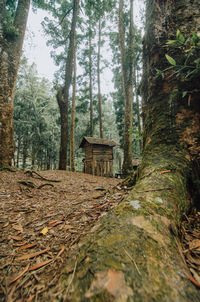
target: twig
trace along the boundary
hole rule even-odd
[[[127,252],[125,248],[124,249],[124,250],[127,255],[133,263],[134,264],[139,275],[141,276],[141,273],[136,263],[129,253]]]

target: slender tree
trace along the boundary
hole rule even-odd
[[[69,91],[72,79],[72,73],[73,65],[75,50],[75,33],[77,21],[79,6],[79,0],[74,0],[73,3],[73,14],[71,23],[71,27],[69,41],[69,46],[66,60],[65,71],[64,87],[59,90],[57,96],[57,100],[59,105],[61,117],[61,138],[60,147],[59,168],[61,170],[66,170],[67,166],[67,157],[68,135],[68,111],[69,95]]]
[[[13,112],[14,92],[17,74],[22,48],[30,4],[30,0],[18,0],[16,10],[15,7],[15,2],[11,3],[11,7],[7,6],[7,1],[1,0],[0,3],[0,74],[0,147],[0,169],[5,165],[11,165],[14,154],[13,118]],[[9,8],[12,12],[13,18],[9,14]]]
[[[92,65],[93,67],[92,60],[92,37],[91,20],[91,9],[90,7],[89,14],[89,32],[88,36],[89,40],[89,89],[90,107],[90,136],[93,137],[94,135],[94,124],[93,107],[93,78]]]
[[[76,104],[76,73],[77,75],[76,68],[77,70],[76,61],[76,46],[75,44],[74,62],[73,71],[74,69],[73,76],[73,86],[72,99],[71,116],[71,123],[70,140],[70,169],[71,171],[75,171],[75,120]],[[76,39],[75,42],[76,44]]]
[[[103,138],[103,133],[102,116],[102,105],[101,88],[101,75],[100,77],[101,71],[100,67],[101,51],[101,38],[102,32],[101,23],[101,19],[99,16],[98,27],[98,45],[97,66],[97,70],[98,88],[98,101],[99,113],[98,111],[99,119],[99,132],[100,138]]]

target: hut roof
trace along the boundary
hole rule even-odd
[[[117,145],[117,143],[113,141],[104,139],[97,138],[91,137],[83,137],[83,138],[79,147],[82,148],[84,148],[85,143],[88,142],[89,144],[100,145],[104,145],[113,147]]]

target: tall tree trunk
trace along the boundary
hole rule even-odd
[[[124,107],[125,107],[127,102],[126,99],[126,91],[125,86],[127,82],[126,66],[125,61],[126,61],[125,48],[125,38],[124,29],[123,14],[124,0],[119,0],[119,15],[118,26],[119,36],[120,52],[121,70],[121,75],[122,73],[121,79],[122,83],[122,87],[124,102]]]
[[[63,96],[60,95],[61,89],[58,93],[57,100],[60,101],[59,105],[61,117],[61,141],[60,145],[59,162],[59,169],[62,170],[66,170],[67,166],[67,157],[68,135],[68,109],[69,95],[69,91],[72,79],[72,73],[74,57],[75,49],[75,32],[78,14],[79,8],[79,1],[81,0],[74,0],[73,7],[73,14],[72,18],[70,35],[69,40],[69,47],[67,56],[66,60],[65,73],[65,83],[62,91],[63,95]],[[61,110],[65,110],[62,113]],[[64,104],[60,105],[62,104],[60,103],[66,103]]]
[[[97,65],[97,69],[98,87],[98,98],[99,116],[99,130],[100,138],[103,138],[103,134],[102,117],[102,104],[101,89],[100,72],[101,72],[100,69],[101,51],[101,30],[102,32],[101,23],[101,18],[99,18],[98,27],[98,48]]]
[[[94,130],[93,113],[93,82],[92,77],[93,79],[92,68],[92,37],[91,20],[91,16],[89,16],[89,87],[90,105],[90,136],[93,137],[94,135]]]
[[[134,79],[135,77],[135,94],[136,98],[137,114],[137,118],[138,128],[139,140],[138,140],[140,155],[142,151],[142,145],[141,134],[142,136],[141,128],[141,124],[140,109],[140,105],[138,91],[138,75],[136,67],[135,66],[135,71],[134,69],[135,74]]]
[[[0,37],[3,38],[3,28],[5,19],[6,11],[6,0],[1,0],[0,3]]]
[[[72,100],[71,117],[71,124],[70,141],[70,170],[74,172],[75,170],[75,114],[76,110],[75,106],[76,98],[76,62],[76,48],[75,46],[74,64],[74,76],[73,87]],[[75,42],[76,44],[76,41]]]
[[[61,139],[60,143],[59,160],[59,170],[66,170],[67,164],[67,147],[68,137],[66,136],[68,128],[68,105],[65,101],[63,95],[63,88],[60,88],[58,91],[56,96],[60,111],[61,127]]]
[[[128,47],[128,51],[126,51],[125,46],[125,40],[123,20],[123,7],[124,5],[123,0],[120,0],[119,5],[119,35],[120,47],[121,61],[122,79],[122,83],[124,102],[125,107],[124,114],[124,153],[123,172],[126,176],[130,173],[132,169],[132,135],[131,131],[132,127],[133,93],[133,66],[134,62],[133,53],[134,53],[133,48],[133,40],[134,36],[133,23],[133,0],[130,0],[130,17]]]
[[[11,165],[14,154],[14,147],[13,124],[13,114],[14,92],[16,80],[20,59],[22,47],[24,36],[27,20],[30,4],[30,0],[19,0],[16,11],[13,25],[17,33],[9,34],[3,32],[2,20],[4,20],[5,10],[5,1],[1,1],[0,9],[2,9],[0,13],[0,46],[1,44],[0,53],[0,143],[0,169],[5,165]]]
[[[20,154],[21,142],[21,137],[18,137],[17,146],[17,150],[16,163],[16,167],[19,168],[19,158]]]
[[[165,56],[166,49],[164,46],[168,38],[173,39],[178,28],[183,32],[186,30],[185,23],[188,31],[200,31],[199,14],[199,0],[169,0],[163,1],[147,0],[147,20],[144,44],[144,76],[143,80],[144,98],[146,106],[145,125],[145,143],[142,162],[139,173],[139,179],[130,194],[111,212],[102,219],[77,249],[72,251],[64,270],[62,278],[55,289],[49,293],[49,298],[57,294],[57,298],[62,301],[131,301],[145,301],[196,302],[200,300],[200,292],[191,282],[192,278],[191,274],[181,259],[177,227],[180,223],[181,216],[185,213],[190,205],[186,196],[187,171],[192,158],[199,162],[199,127],[200,109],[199,102],[200,94],[197,90],[199,86],[199,81],[191,81],[187,84],[195,90],[192,94],[192,101],[189,105],[187,99],[178,98],[173,105],[171,101],[171,89],[175,84],[179,85],[176,79],[170,83],[167,79],[156,79],[155,74],[158,67],[165,68],[167,63]],[[182,142],[188,131],[197,139],[196,154],[189,144]],[[174,57],[180,54],[174,50]]]

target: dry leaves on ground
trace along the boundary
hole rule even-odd
[[[50,171],[40,172],[44,180],[36,174],[26,173],[19,171],[15,173],[5,172],[0,172],[0,227],[2,231],[0,241],[0,301],[42,301],[42,294],[51,287],[55,285],[60,276],[65,258],[69,250],[77,245],[79,241],[89,232],[101,216],[114,207],[125,197],[120,187],[113,189],[120,181],[119,179],[97,177],[81,173],[74,173],[63,171]],[[47,180],[56,180],[50,186],[42,184],[50,182]]]
[[[185,262],[188,268],[189,272],[187,275],[190,280],[198,287],[200,288],[200,213],[195,210],[189,216],[185,216],[186,220],[182,223],[181,231],[182,230],[183,241],[182,245],[183,249],[183,254],[185,258]]]

